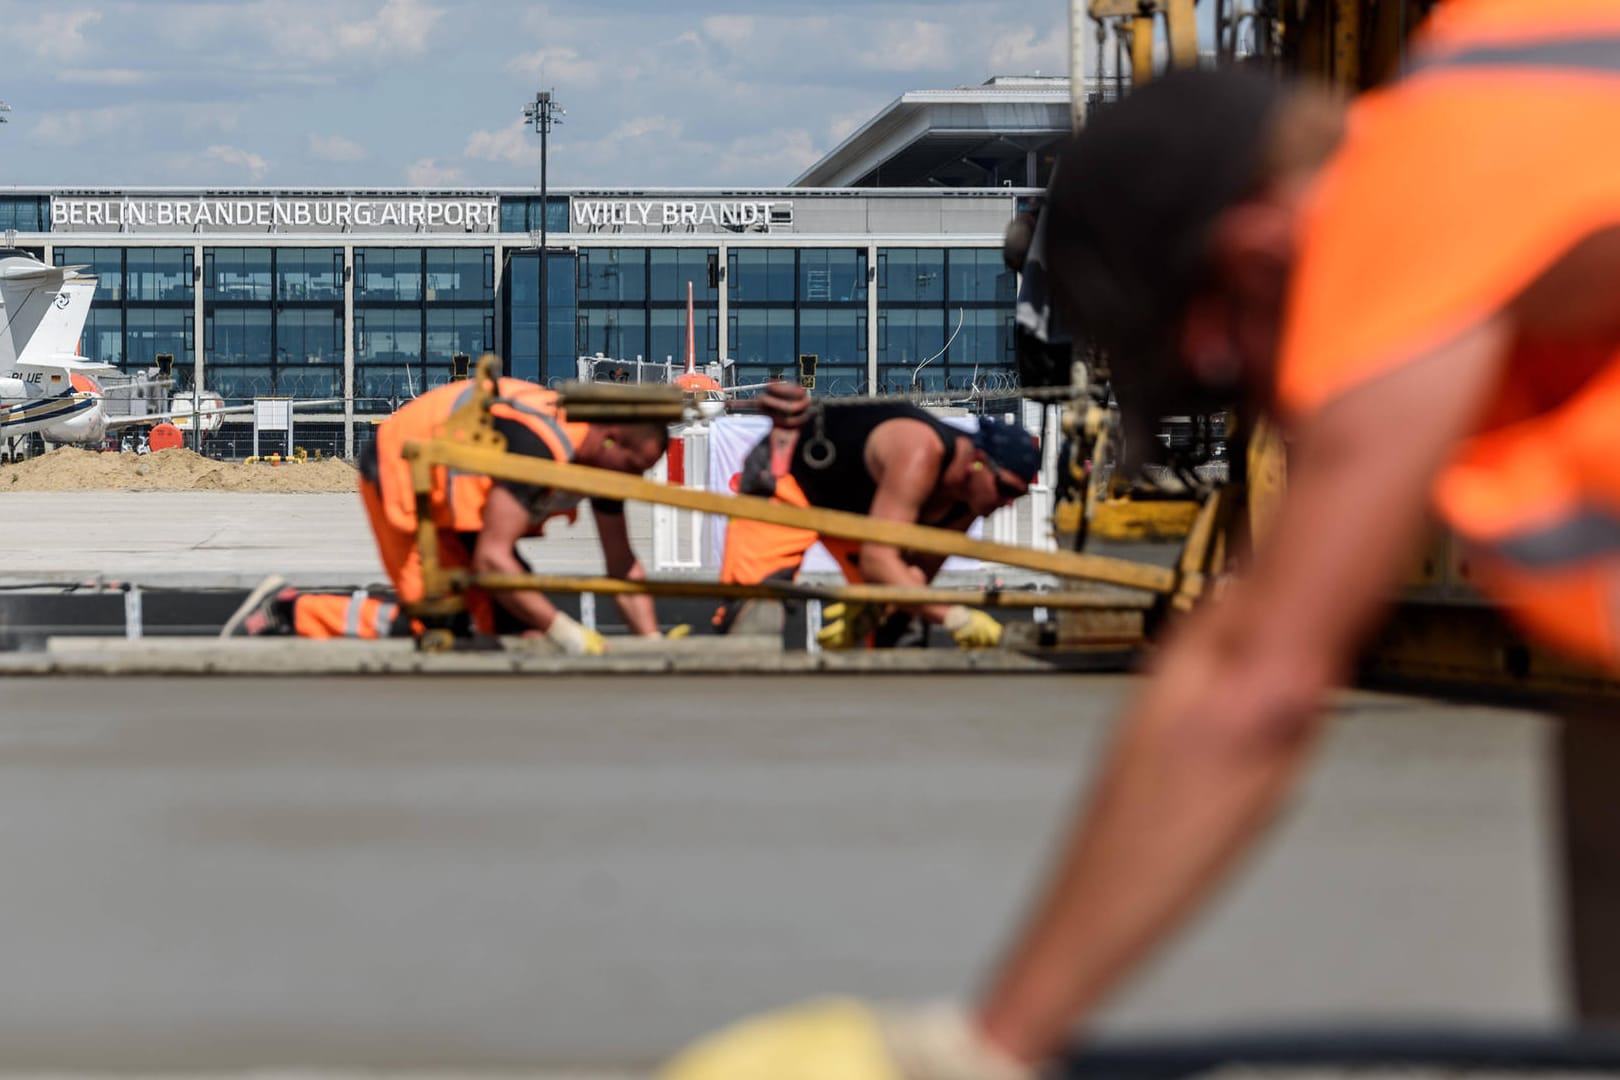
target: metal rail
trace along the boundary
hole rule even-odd
[[[1011,608],[1094,609],[1147,609],[1151,604],[1147,599],[1124,601],[1092,592],[1018,589],[961,589],[857,584],[823,586],[799,583],[727,584],[709,581],[650,580],[631,581],[617,578],[527,574],[471,574],[456,578],[458,585],[494,590],[533,590],[553,592],[731,599],[811,599],[826,602],[847,602],[908,606],[947,604]]]
[[[402,452],[419,467],[440,467],[613,500],[646,502],[812,531],[825,536],[888,545],[926,554],[960,556],[1072,578],[1167,594],[1176,588],[1176,571],[1114,558],[1061,551],[1048,551],[973,539],[952,530],[870,518],[864,515],[816,507],[799,508],[756,496],[730,495],[670,486],[613,471],[510,454],[436,438],[428,442],[407,441]]]

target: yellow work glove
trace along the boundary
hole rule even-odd
[[[691,632],[692,627],[688,624],[677,624],[666,631],[656,631],[640,636],[651,639],[667,640],[671,641],[685,639]]]
[[[822,613],[822,626],[815,637],[821,648],[829,650],[844,650],[861,647],[879,623],[881,613],[878,609],[866,604],[835,602],[824,607]]]
[[[982,609],[967,607],[963,605],[954,605],[947,609],[941,625],[950,633],[958,646],[965,649],[994,647],[1000,644],[1002,634],[1002,625]]]
[[[596,656],[606,653],[606,644],[602,635],[593,629],[589,629],[565,613],[558,610],[544,636],[570,656]]]
[[[850,999],[827,999],[746,1020],[698,1042],[679,1054],[660,1074],[660,1080],[1033,1080],[1036,1073],[985,1042],[960,1009],[946,1006],[923,1010],[878,1009]]]

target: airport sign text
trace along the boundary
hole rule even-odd
[[[451,230],[494,231],[498,221],[498,202],[493,199],[419,198],[390,199],[246,198],[116,198],[110,199],[58,197],[52,199],[51,218],[53,229],[205,229],[211,231],[253,231],[277,229],[347,231],[352,229]]]
[[[582,231],[626,227],[660,229],[709,227],[733,231],[764,229],[773,224],[790,224],[792,219],[791,202],[781,201],[639,200],[613,200],[573,199],[572,205],[573,226]]]

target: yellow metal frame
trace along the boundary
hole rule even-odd
[[[1039,550],[973,539],[952,530],[872,519],[867,516],[819,508],[798,508],[755,496],[721,494],[665,485],[617,472],[507,453],[506,440],[494,428],[490,410],[498,396],[498,360],[489,355],[480,359],[469,396],[434,439],[406,441],[402,452],[410,464],[417,509],[417,544],[421,556],[424,597],[408,607],[411,616],[431,622],[463,612],[466,589],[575,591],[596,593],[779,599],[793,597],[904,605],[959,603],[965,605],[1065,609],[1146,609],[1159,597],[1188,591],[1182,573],[1172,569],[1074,552]],[[744,586],[705,582],[629,581],[526,574],[481,574],[443,566],[432,505],[435,470],[442,468],[614,500],[632,500],[810,530],[836,538],[888,544],[922,554],[958,555],[1136,591],[1135,601],[1092,591],[965,590],[862,585],[820,587],[791,584]]]

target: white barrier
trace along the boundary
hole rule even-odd
[[[655,504],[653,508],[653,569],[657,571],[702,571],[712,568],[707,555],[711,547],[706,538],[710,528],[709,516],[690,510]],[[671,446],[679,439],[685,470],[684,487],[706,488],[708,473],[708,430],[702,425],[693,425],[672,435]],[[660,462],[652,477],[662,482],[668,481],[668,459],[667,455]],[[715,558],[712,567],[719,567]]]
[[[679,430],[671,438],[683,441],[684,486],[728,494],[745,458],[770,428],[769,421],[759,416],[723,416]],[[657,571],[718,574],[727,523],[726,518],[658,505],[653,510],[653,568]],[[1051,532],[1052,496],[1050,481],[1057,463],[1057,425],[1055,411],[1042,434],[1042,473],[1025,497],[972,526],[970,537],[1050,550],[1055,546]],[[803,573],[837,573],[837,562],[818,543],[806,556]],[[977,560],[951,557],[943,568],[954,571],[974,571],[981,567]],[[1024,417],[1026,429],[1042,423],[1040,405],[1026,406]],[[970,432],[978,423],[975,417],[947,417],[946,422]],[[663,482],[668,476],[667,456],[649,476]]]

